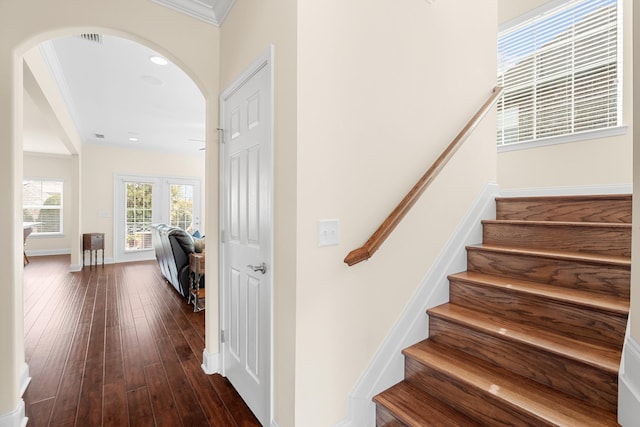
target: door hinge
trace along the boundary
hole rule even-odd
[[[219,137],[219,142],[223,144],[225,143],[224,138],[224,129],[220,128],[215,129],[218,131]]]
[[[226,331],[222,330],[220,332],[220,342],[223,343],[225,342],[225,332]]]
[[[226,243],[226,232],[225,230],[221,230],[220,235],[220,240],[222,243]]]

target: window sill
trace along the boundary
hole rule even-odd
[[[497,146],[497,152],[499,153],[536,148],[553,145],[576,142],[585,140],[598,139],[622,135],[626,134],[628,127],[624,125],[608,128],[581,132],[572,134],[539,139],[535,140],[515,143]]]
[[[29,239],[54,238],[62,238],[66,236],[62,233],[33,233],[29,235]]]

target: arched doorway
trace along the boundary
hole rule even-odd
[[[87,32],[97,32],[127,37],[158,51],[178,65],[190,76],[203,93],[206,101],[206,142],[213,141],[217,119],[218,67],[218,31],[216,27],[190,19],[165,8],[144,0],[113,4],[75,0],[65,1],[65,7],[42,0],[26,4],[19,0],[6,0],[0,6],[0,130],[0,180],[3,184],[0,193],[5,203],[0,208],[0,218],[12,230],[0,245],[0,274],[3,279],[0,289],[0,334],[6,346],[0,357],[0,421],[9,425],[21,425],[24,419],[24,408],[21,397],[28,380],[28,368],[24,361],[22,290],[22,238],[19,227],[22,220],[21,199],[21,186],[23,173],[22,150],[22,89],[23,85],[22,66],[23,55],[32,47],[43,41],[62,36]],[[217,306],[207,310],[207,339],[205,352],[217,354]],[[214,196],[208,198],[207,222],[212,225],[208,238],[217,240],[215,227],[217,216]],[[215,245],[211,245],[213,256],[207,257],[207,271],[217,271]],[[217,150],[207,150],[206,165],[218,165]],[[205,178],[208,188],[217,189],[217,174],[208,172]],[[75,229],[78,236],[83,225],[80,217]],[[77,245],[71,250],[79,254],[79,239],[74,239]]]

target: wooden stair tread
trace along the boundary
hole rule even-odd
[[[541,329],[465,308],[452,304],[444,304],[428,310],[428,315],[433,315],[464,326],[504,339],[508,339],[532,346],[554,354],[578,361],[609,372],[617,373],[621,356],[620,350],[561,336]]]
[[[527,413],[534,418],[552,425],[565,426],[587,425],[592,426],[618,426],[615,414],[597,408],[550,388],[514,374],[509,371],[463,353],[449,347],[443,346],[429,340],[425,340],[403,351],[406,357],[412,358],[427,366],[475,389],[481,390],[503,404]]]
[[[621,316],[626,316],[629,311],[629,300],[613,296],[598,294],[591,292],[556,286],[535,282],[497,276],[473,272],[462,272],[448,276],[461,281],[480,284],[485,286],[489,286],[552,299],[566,304],[615,314]]]
[[[535,257],[550,258],[568,261],[588,262],[592,263],[612,265],[622,267],[630,268],[631,264],[631,257],[624,256],[600,254],[596,253],[580,252],[565,251],[538,249],[530,249],[518,247],[503,246],[482,244],[470,245],[466,247],[467,251],[480,250],[503,253],[523,255]]]
[[[399,420],[408,426],[413,427],[417,427],[424,426],[427,421],[432,425],[469,427],[482,426],[448,405],[425,392],[406,381],[402,381],[374,397],[373,400],[387,409]]]

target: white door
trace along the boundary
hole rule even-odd
[[[270,379],[272,254],[272,178],[270,62],[266,60],[259,67],[221,96],[221,118],[223,137],[221,148],[221,180],[222,254],[221,271],[223,314],[223,373],[230,381],[263,425],[270,425]]]

